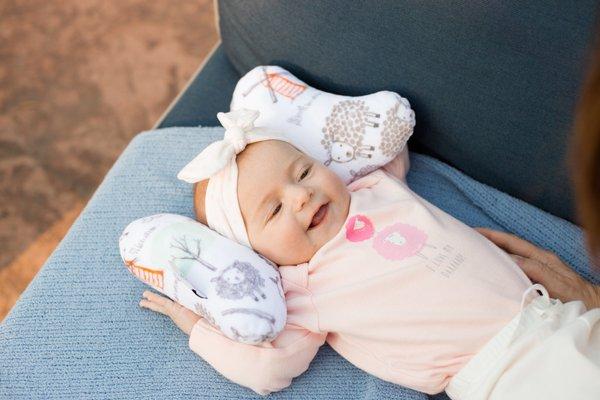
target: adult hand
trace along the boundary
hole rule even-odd
[[[140,306],[147,308],[165,315],[171,318],[176,325],[186,334],[190,335],[192,329],[195,324],[201,317],[190,310],[173,301],[168,298],[149,291],[144,291],[143,294],[144,299],[139,302]]]
[[[560,299],[563,303],[575,300],[582,300],[588,309],[600,307],[600,286],[589,283],[563,262],[557,255],[550,251],[542,249],[512,234],[493,230],[486,228],[479,227],[474,229],[508,253],[524,272],[533,282],[542,284],[548,291],[551,297]]]

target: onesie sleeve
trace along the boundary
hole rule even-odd
[[[236,383],[249,388],[261,395],[266,395],[273,392],[282,390],[291,384],[292,379],[306,371],[321,345],[325,342],[327,333],[316,333],[296,325],[286,324],[283,331],[271,342],[264,342],[258,345],[249,345],[234,341],[228,338],[202,318],[194,326],[189,337],[189,347],[225,377]]]
[[[406,175],[410,167],[408,144],[406,144],[404,148],[394,159],[383,166],[382,168],[387,172],[398,179],[406,182]]]

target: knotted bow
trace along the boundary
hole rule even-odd
[[[254,121],[259,117],[259,112],[255,110],[242,109],[226,113],[217,113],[218,119],[226,130],[223,140],[212,143],[182,169],[176,177],[192,184],[210,178],[205,192],[205,208],[207,225],[224,236],[244,245],[251,247],[238,201],[237,190],[238,173],[236,157],[250,143],[266,140],[281,140],[292,144],[285,136],[277,134],[261,127],[254,127]]]
[[[264,140],[267,138],[254,128],[254,122],[259,116],[259,112],[255,110],[242,109],[227,113],[219,112],[217,117],[225,130],[224,138],[209,145],[197,156],[184,167],[177,175],[178,179],[185,181],[189,183],[193,183],[207,179],[214,175],[224,168],[238,154],[243,151],[248,143],[260,140]]]

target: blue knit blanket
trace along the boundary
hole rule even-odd
[[[18,302],[0,326],[0,399],[84,399],[88,398],[169,399],[213,398],[222,399],[261,398],[251,391],[228,381],[188,348],[188,337],[166,317],[138,306],[141,295],[148,287],[132,276],[119,257],[118,238],[124,227],[134,219],[156,213],[165,212],[193,216],[191,186],[176,179],[176,173],[205,146],[223,135],[223,128],[169,128],[138,134],[119,158],[67,235],[23,294]],[[411,167],[407,177],[409,187],[423,198],[470,226],[485,226],[514,233],[541,247],[550,249],[590,281],[599,282],[599,277],[592,275],[582,240],[582,232],[577,226],[475,181],[453,168],[428,156],[411,153]],[[306,373],[295,379],[289,388],[269,396],[274,399],[428,399],[426,395],[381,380],[361,371],[324,344]]]

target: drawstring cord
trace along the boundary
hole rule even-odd
[[[547,290],[543,285],[539,284],[533,284],[533,285],[527,288],[523,294],[520,309],[523,310],[525,306],[525,301],[527,300],[527,296],[534,290],[539,290],[542,292],[542,296],[543,298],[544,296],[546,305],[547,305],[551,304],[549,294]]]
[[[516,328],[509,341],[510,345],[521,333],[522,329],[526,329],[523,325],[528,323],[525,321],[529,319],[523,311],[526,306],[525,304],[531,292],[535,290],[540,290],[543,295],[533,298],[529,304],[533,302],[532,308],[544,319],[549,318],[551,321],[560,311],[560,307],[556,307],[562,304],[558,299],[551,299],[547,290],[542,284],[534,284],[526,289],[522,296],[520,317]],[[536,300],[540,298],[544,299],[540,301]]]

